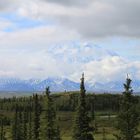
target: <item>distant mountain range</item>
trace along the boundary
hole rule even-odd
[[[77,83],[67,79],[57,78],[48,78],[44,80],[33,79],[25,80],[10,78],[3,78],[1,79],[0,80],[0,91],[32,91],[30,92],[35,91],[44,91],[47,86],[50,86],[51,91],[57,92],[58,91],[62,91],[69,90],[67,91],[79,90],[79,83]]]
[[[60,91],[75,91],[79,90],[80,84],[80,83],[75,82],[68,79],[58,78],[48,78],[44,80],[33,79],[25,80],[10,78],[1,78],[0,81],[0,91],[26,91],[31,92],[40,91],[44,91],[46,87],[46,86],[50,86],[51,91],[55,92]],[[109,82],[104,84],[98,83],[90,83],[86,82],[85,86],[87,91],[107,92],[111,92],[112,91],[116,92],[123,91],[123,82]],[[135,92],[136,92],[140,91],[140,81],[134,81],[132,85],[133,88]]]

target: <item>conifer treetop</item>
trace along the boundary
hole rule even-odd
[[[128,94],[128,92],[132,93],[133,91],[131,85],[132,81],[127,73],[126,83],[124,85],[125,92],[127,92]]]
[[[49,96],[50,94],[50,87],[48,87],[50,86],[46,87],[46,95]]]
[[[82,75],[80,88],[81,92],[81,94],[85,93],[86,92],[84,82],[84,72]]]

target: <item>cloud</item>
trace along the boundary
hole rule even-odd
[[[1,6],[0,8],[1,10],[9,7],[20,16],[26,16],[30,18],[33,18],[37,20],[48,21],[48,20],[53,21],[55,25],[60,25],[58,26],[67,27],[64,29],[69,30],[73,30],[78,33],[77,34],[81,35],[82,39],[105,38],[114,36],[134,38],[139,38],[140,34],[140,28],[139,30],[140,20],[139,16],[140,10],[140,1],[138,0],[123,0],[125,1],[119,0],[118,1],[112,0],[86,0],[88,1],[80,0],[66,0],[68,1],[60,0],[61,1],[55,0],[32,0],[28,1],[14,0],[14,2],[9,1],[11,0],[5,0],[7,1],[2,0],[0,4]]]
[[[1,0],[0,3],[0,10],[2,10],[9,6],[9,4],[10,0]]]
[[[0,18],[0,31],[3,31],[10,26],[12,26],[12,22],[9,21],[2,18]]]
[[[11,9],[12,11],[15,10],[16,6],[18,6],[18,5],[20,1],[21,0],[11,0],[13,1],[9,0],[1,0],[0,3],[0,11],[3,12],[4,11],[5,12],[9,12]]]
[[[139,38],[140,34],[139,26],[140,22],[138,13],[140,12],[140,4],[138,0],[132,1],[134,0],[129,0],[128,2],[124,1],[120,1],[120,0],[116,2],[114,1],[109,1],[105,0],[107,1],[95,1],[89,6],[84,8],[81,12],[83,12],[83,16],[67,16],[67,15],[59,17],[61,22],[62,23],[70,28],[72,28],[76,30],[84,37],[82,38],[96,38],[117,36],[122,37],[132,37]]]
[[[77,34],[75,32],[71,31],[65,31],[65,28],[60,27],[60,28],[55,27],[57,26],[40,26],[36,28],[28,28],[28,30],[24,29],[20,30],[17,30],[13,32],[5,32],[1,31],[0,34],[0,41],[1,39],[0,46],[1,44],[0,48],[2,48],[2,46],[5,46],[5,48],[7,47],[8,49],[17,47],[17,49],[23,47],[23,48],[34,47],[32,46],[40,48],[48,45],[49,44],[63,42],[69,40],[69,39],[74,40],[75,36],[77,36]],[[7,41],[8,39],[8,43]]]
[[[140,75],[139,77],[140,71],[140,61],[131,61],[131,62],[119,56],[114,56],[110,57],[105,57],[105,59],[102,59],[98,61],[96,60],[90,61],[89,63],[85,64],[84,70],[85,70],[87,81],[89,81],[91,83],[99,82],[101,83],[105,83],[115,81],[123,81],[125,79],[126,75],[126,74],[130,74],[132,78],[132,79],[136,80],[140,80]]]
[[[85,72],[87,75],[87,80],[93,83],[96,82],[104,83],[112,81],[118,81],[124,79],[126,74],[129,73],[130,69],[129,67],[129,63],[125,60],[122,58],[118,56],[111,56],[109,57],[105,57],[105,58],[98,61],[97,60],[93,61],[95,60],[88,62],[90,63],[85,64]]]
[[[0,56],[0,66],[1,64],[0,73],[0,77],[6,76],[9,77],[15,77],[24,79],[35,78],[39,78],[44,79],[48,77],[59,77],[57,76],[68,78],[75,81],[79,82],[79,78],[82,72],[86,72],[85,73],[86,80],[92,83],[99,82],[104,83],[112,81],[117,81],[125,79],[127,73],[131,74],[134,79],[140,79],[140,61],[130,61],[124,58],[119,56],[115,53],[105,49],[101,47],[98,47],[94,44],[74,42],[75,43],[65,43],[54,45],[53,46],[45,43],[45,45],[41,44],[41,48],[37,43],[37,47],[33,45],[34,43],[29,47],[20,46],[20,49],[17,44],[17,46],[12,46],[12,48],[7,47],[7,50],[5,47],[1,47]],[[20,40],[20,44],[23,41],[25,40]]]
[[[49,1],[43,2],[44,1],[39,1],[31,5],[30,6],[31,10],[34,6],[35,10],[31,11],[26,7],[25,8],[26,13],[29,10],[29,13],[27,15],[32,13],[32,16],[37,17],[39,17],[43,19],[50,17],[58,22],[63,26],[65,26],[69,28],[69,29],[73,29],[83,36],[83,38],[95,38],[115,36],[128,37],[139,37],[140,35],[140,31],[139,26],[140,22],[139,17],[140,8],[140,4],[139,0],[131,0],[125,1],[117,0],[119,1],[105,0],[93,0],[84,5],[84,7],[74,6],[76,7],[69,7],[65,6],[70,4],[68,3],[70,3],[76,6],[75,1],[70,0],[72,1],[53,1],[53,3]],[[76,1],[76,3],[81,3],[78,1]]]
[[[22,18],[34,20],[40,23],[48,23],[33,27],[27,28],[20,27],[16,30],[7,33],[4,29],[8,26],[14,27],[18,25],[10,19],[8,21],[2,18],[0,25],[0,66],[1,64],[0,72],[0,76],[6,75],[24,78],[36,77],[37,78],[45,78],[49,76],[60,76],[69,78],[78,82],[82,72],[85,71],[86,79],[93,82],[103,81],[103,82],[122,79],[127,73],[131,73],[135,79],[140,79],[140,61],[130,61],[109,50],[89,43],[81,43],[85,41],[92,41],[96,38],[104,38],[118,36],[116,37],[139,38],[140,34],[140,21],[138,13],[140,13],[140,4],[139,0],[127,0],[122,1],[108,0],[96,0],[78,1],[70,0],[66,1],[60,0],[61,1],[51,0],[27,0],[23,1],[19,0],[12,2],[10,0],[0,1],[1,13],[9,13],[9,11],[22,19]],[[80,42],[69,43],[75,40],[80,40]]]
[[[44,1],[52,3],[56,3],[60,5],[69,6],[84,6],[90,3],[92,0],[85,0],[87,1],[83,0],[66,0],[68,1],[64,0],[58,0],[60,1],[56,0],[44,0]]]

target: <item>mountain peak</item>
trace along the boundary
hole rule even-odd
[[[15,78],[16,79],[12,78],[0,78],[0,91],[33,91],[31,92],[40,91],[44,91],[47,86],[50,86],[50,90],[53,92],[60,91],[78,91],[80,87],[80,83],[75,82],[66,78],[56,77],[49,77],[43,80],[37,79],[35,79],[23,80]],[[93,83],[90,81],[89,83],[87,80],[86,85],[87,92],[88,91],[123,91],[123,82],[117,81],[113,82],[101,83],[97,82]],[[135,92],[140,90],[140,81],[134,81],[132,86]]]

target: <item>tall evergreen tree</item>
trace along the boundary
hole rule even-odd
[[[0,122],[1,127],[0,134],[0,140],[6,140],[4,128],[4,120],[5,119],[1,118],[1,124]]]
[[[23,126],[22,128],[23,122],[21,109],[16,103],[15,114],[13,123],[12,132],[12,140],[23,140]]]
[[[46,89],[46,102],[45,107],[46,105],[45,110],[45,124],[46,122],[45,129],[45,138],[43,139],[48,140],[61,140],[60,135],[59,129],[57,125],[56,119],[56,115],[55,110],[53,105],[53,101],[51,96],[50,95],[50,91],[48,86]]]
[[[95,120],[95,105],[94,100],[95,102],[95,97],[96,96],[92,95],[89,100],[91,105],[91,116],[92,120]]]
[[[88,115],[87,107],[86,102],[86,92],[84,82],[84,75],[83,73],[81,80],[80,91],[79,104],[78,102],[77,114],[75,120],[75,122],[73,134],[73,140],[94,140],[93,136],[92,135],[93,128],[91,126],[90,128],[89,122],[90,124],[90,119]]]
[[[137,133],[138,135],[138,125],[140,120],[138,111],[136,106],[137,104],[136,98],[134,98],[133,93],[133,89],[132,91],[131,84],[132,80],[128,77],[127,76],[126,83],[125,82],[124,87],[125,91],[123,92],[122,99],[120,106],[120,111],[118,115],[118,124],[117,128],[118,128],[120,133],[119,134],[118,136],[117,134],[117,139],[120,140],[135,140],[136,138]]]
[[[39,131],[40,127],[40,118],[41,108],[39,103],[39,99],[37,94],[35,94],[34,97],[34,129],[33,127],[34,135],[33,133],[34,137],[34,140],[39,140],[39,133],[40,129]]]
[[[1,124],[0,122],[1,126],[0,136],[0,140],[3,140],[3,131],[4,133],[3,126],[3,119],[1,119]]]
[[[18,122],[17,135],[17,139],[20,140],[24,140],[24,135],[23,122],[23,114],[20,107],[19,106],[18,115]]]
[[[16,104],[14,117],[12,129],[12,140],[18,140],[17,137],[18,133],[17,135],[18,131],[17,133],[18,127],[18,105]]]
[[[26,140],[27,140],[27,111],[25,107],[23,114],[23,139]]]
[[[30,97],[29,101],[28,114],[28,140],[32,140],[33,138],[33,132],[32,128],[33,130],[32,121],[32,97]]]

